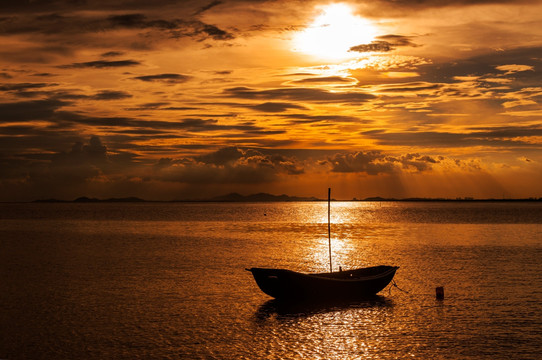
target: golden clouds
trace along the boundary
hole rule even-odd
[[[85,164],[83,171],[66,160],[61,169],[73,182],[73,193],[100,179],[99,189],[138,189],[140,197],[157,193],[156,186],[162,185],[180,198],[196,189],[218,195],[226,191],[274,189],[306,191],[295,195],[314,195],[311,186],[324,188],[336,180],[377,187],[381,193],[365,194],[388,196],[400,184],[400,196],[500,196],[502,192],[537,195],[538,187],[514,189],[511,172],[516,171],[530,178],[521,184],[536,184],[542,159],[541,85],[542,51],[538,27],[528,27],[539,19],[538,5],[464,1],[437,7],[434,2],[395,2],[403,11],[390,12],[389,1],[320,7],[312,3],[280,2],[175,2],[163,0],[157,3],[139,2],[95,5],[58,1],[49,10],[35,4],[6,8],[0,23],[0,94],[0,162],[5,170],[0,176],[0,186],[19,184],[12,194],[25,194],[24,185],[47,198],[62,189],[43,179],[58,179],[58,157],[69,158],[69,150],[77,142],[91,146],[88,139],[99,139],[108,161]],[[235,156],[226,163],[210,162],[211,156]],[[509,20],[497,9],[512,11],[515,15]],[[292,52],[292,40],[304,52]],[[444,178],[452,185],[438,188]],[[363,195],[344,193],[345,198]]]

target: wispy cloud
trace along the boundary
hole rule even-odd
[[[523,65],[511,64],[509,65],[504,65],[496,66],[496,70],[504,71],[506,76],[507,75],[513,74],[515,73],[525,71],[534,71],[534,67],[529,65]]]
[[[105,60],[98,60],[94,61],[78,63],[74,63],[66,65],[61,65],[57,68],[68,69],[72,69],[93,68],[102,69],[106,68],[127,67],[141,65],[140,61],[130,60],[107,61]]]
[[[278,102],[266,102],[257,105],[251,106],[250,107],[255,110],[264,112],[277,113],[286,111],[292,109],[305,109],[305,107],[301,105],[292,103]]]
[[[174,83],[182,83],[188,81],[191,77],[186,75],[170,73],[166,73],[164,74],[148,75],[133,77],[135,79],[147,82],[161,82],[173,84]]]
[[[325,77],[309,77],[297,80],[294,80],[290,83],[295,84],[354,84],[358,81],[356,79],[338,76],[329,76]]]
[[[281,88],[261,90],[245,87],[236,87],[223,90],[226,96],[244,99],[264,99],[268,100],[277,99],[281,99],[297,101],[322,102],[338,102],[361,103],[374,98],[373,95],[362,92],[357,92],[353,91],[349,92],[333,92],[328,90],[313,88]]]
[[[429,131],[396,132],[383,130],[363,132],[365,136],[378,140],[381,145],[423,146],[428,147],[455,147],[460,148],[482,146],[499,148],[505,146],[512,148],[533,148],[542,149],[542,145],[535,141],[530,141],[542,136],[542,127],[535,125],[532,126],[512,126],[488,128],[468,128],[461,132]]]
[[[412,42],[412,37],[399,35],[385,35],[376,37],[378,40],[373,41],[368,44],[362,44],[351,47],[348,51],[355,52],[359,52],[363,53],[368,52],[388,52],[394,50],[399,47],[415,47],[420,46]]]
[[[208,4],[198,9],[194,14],[195,15],[199,15],[206,11],[211,9],[212,8],[222,4],[223,2],[218,0],[214,0]]]

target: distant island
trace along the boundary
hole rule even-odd
[[[231,193],[226,195],[215,197],[206,201],[219,202],[280,202],[303,201],[320,201],[322,200],[315,197],[305,197],[289,196],[284,194],[280,195],[274,195],[266,193],[261,193],[249,195],[245,196],[237,193]]]
[[[101,199],[85,197],[80,197],[73,200],[66,200],[50,199],[38,200],[32,201],[38,203],[97,203],[144,202],[284,202],[307,201],[320,201],[322,200],[314,197],[305,197],[289,196],[284,194],[280,195],[274,195],[266,193],[261,193],[249,195],[243,195],[236,193],[230,193],[230,194],[209,198],[184,199],[167,201],[158,201],[146,200],[136,197],[115,198]]]
[[[116,198],[101,199],[84,197],[80,197],[76,199],[71,201],[52,199],[36,200],[32,202],[43,203],[59,203],[57,202],[64,203],[62,202],[71,203],[87,203],[110,202],[147,202],[147,201],[136,197]]]
[[[242,195],[238,193],[232,193],[209,198],[198,198],[163,201],[146,200],[136,197],[112,198],[102,199],[86,197],[79,197],[73,200],[46,199],[32,201],[36,203],[131,203],[154,202],[292,202],[315,201],[327,201],[327,199],[322,199],[314,197],[303,197],[284,195],[275,195],[267,193],[260,193],[248,195]],[[452,199],[448,198],[422,198],[418,197],[408,198],[394,198],[372,197],[368,197],[363,199],[331,199],[334,201],[354,201],[377,202],[509,202],[542,201],[542,198],[536,198],[498,199],[494,198],[482,199],[476,199],[471,197],[457,198]]]

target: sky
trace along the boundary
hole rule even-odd
[[[542,1],[454,0],[272,1],[70,0],[0,1],[0,201],[27,201],[52,198],[70,200],[83,196],[102,198],[135,196],[149,200],[201,199],[235,192],[245,195],[261,192],[325,198],[329,186],[337,199],[374,197],[515,198],[542,197]]]

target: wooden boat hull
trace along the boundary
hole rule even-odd
[[[277,299],[300,299],[311,300],[341,298],[360,298],[373,296],[385,288],[392,280],[398,267],[383,265],[339,272],[306,274],[283,269],[256,268],[246,269],[252,273],[259,288],[268,295]]]

